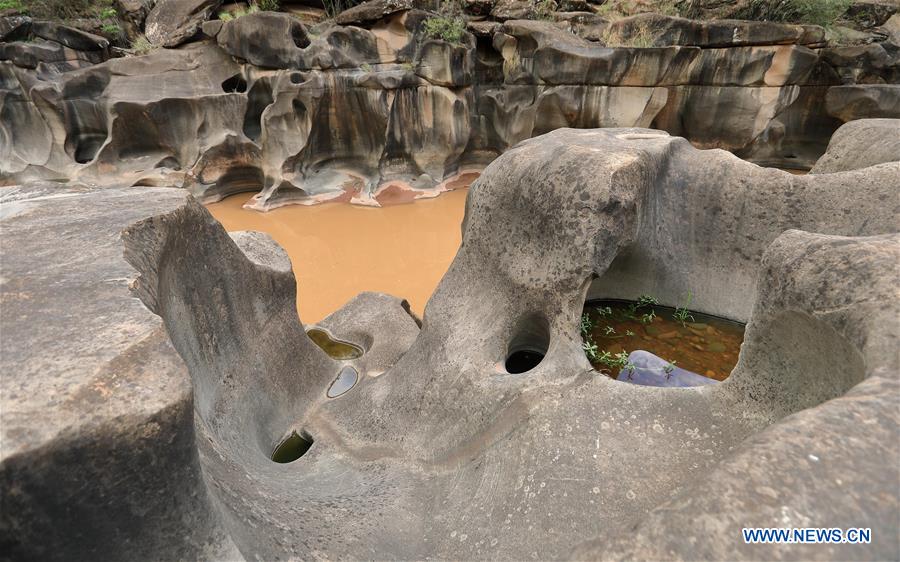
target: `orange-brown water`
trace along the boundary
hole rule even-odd
[[[456,189],[432,199],[420,199],[412,203],[375,208],[343,203],[329,203],[311,206],[291,205],[264,213],[241,208],[252,194],[240,194],[206,206],[228,231],[253,230],[267,232],[289,253],[298,285],[298,312],[303,323],[316,323],[362,291],[377,291],[391,294],[408,300],[414,312],[421,315],[427,301],[454,257],[461,241],[461,226],[467,189]]]
[[[632,310],[629,304],[616,301],[595,301],[585,305],[584,312],[592,321],[593,327],[589,333],[591,339],[598,347],[599,351],[607,351],[612,354],[642,350],[647,351],[675,364],[679,367],[720,381],[726,379],[736,365],[744,334],[744,325],[692,311],[683,323],[674,318],[674,309],[658,305]],[[613,377],[618,376],[619,368],[611,368],[599,363],[594,363],[595,368]]]

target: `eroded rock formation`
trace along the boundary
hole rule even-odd
[[[175,347],[189,367],[195,394],[197,445],[207,487],[234,543],[247,558],[329,557],[546,559],[559,558],[794,558],[809,555],[805,546],[764,547],[735,541],[743,526],[814,525],[873,528],[869,545],[821,545],[817,558],[894,558],[900,551],[896,533],[898,468],[882,461],[900,455],[900,389],[897,378],[898,184],[900,162],[801,177],[747,163],[724,151],[701,151],[661,131],[631,128],[581,131],[566,129],[520,143],[490,164],[469,194],[461,250],[427,306],[420,332],[397,301],[368,295],[326,321],[329,332],[368,351],[362,358],[338,362],[313,345],[294,315],[293,275],[274,249],[235,242],[196,200],[125,231],[126,258],[141,272],[132,289],[165,323]],[[634,298],[647,291],[672,304],[689,289],[698,310],[749,321],[737,368],[725,383],[690,390],[639,387],[595,375],[583,354],[577,324],[586,295]],[[293,433],[311,448],[291,464],[278,464],[269,459],[278,442]],[[503,366],[508,354],[528,347],[544,356],[530,371],[510,375]],[[331,399],[325,392],[347,364],[360,374],[350,391]],[[821,483],[841,480],[840,488],[821,489]]]
[[[654,127],[685,137],[701,148],[721,148],[762,164],[807,169],[824,150],[829,137],[842,122],[863,117],[900,117],[897,68],[900,51],[893,35],[875,44],[829,48],[820,27],[730,20],[702,22],[657,15],[641,15],[614,22],[576,14],[559,21],[473,21],[459,43],[426,38],[422,23],[432,15],[429,2],[370,2],[340,14],[337,25],[307,26],[285,13],[258,12],[228,21],[204,21],[218,2],[158,2],[147,17],[147,36],[160,46],[194,42],[142,56],[106,61],[105,45],[26,18],[5,18],[0,25],[5,42],[0,50],[0,185],[39,179],[74,179],[95,183],[183,186],[202,201],[212,201],[238,191],[259,191],[251,205],[261,211],[292,202],[307,203],[338,199],[378,205],[380,191],[395,185],[416,190],[441,190],[445,181],[465,169],[480,168],[522,140],[562,127]]]

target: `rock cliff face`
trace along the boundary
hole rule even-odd
[[[180,17],[160,1],[147,17],[148,36],[163,46],[196,41],[143,56],[109,60],[105,43],[21,17],[0,20],[0,184],[13,184],[34,179],[78,179],[96,184],[180,185],[205,202],[239,191],[259,191],[252,204],[261,211],[291,202],[308,203],[339,198],[377,205],[380,191],[393,184],[416,190],[441,190],[442,182],[464,169],[480,168],[522,140],[562,127],[654,127],[685,137],[700,148],[722,148],[760,164],[807,168],[823,153],[830,135],[842,122],[863,117],[900,117],[897,44],[891,39],[858,47],[828,48],[818,27],[727,20],[703,22],[647,14],[611,23],[580,16],[561,21],[473,22],[458,44],[424,36],[427,2],[371,2],[340,14],[338,26],[308,27],[287,14],[264,12],[198,25],[217,2],[179,2]]]

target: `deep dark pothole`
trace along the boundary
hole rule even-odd
[[[293,432],[276,447],[271,457],[274,462],[281,463],[289,463],[298,459],[308,452],[314,443],[314,439],[310,435],[304,431],[300,433]]]
[[[535,368],[541,363],[549,348],[550,338],[549,322],[542,314],[531,314],[524,317],[517,325],[515,334],[508,345],[506,358],[504,364],[506,371],[511,374],[519,374],[527,372]]]
[[[531,350],[519,350],[510,354],[505,363],[506,371],[511,374],[520,374],[531,370],[541,363],[545,354]]]

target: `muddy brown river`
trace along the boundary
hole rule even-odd
[[[305,325],[318,322],[359,293],[365,291],[383,292],[407,299],[415,313],[421,316],[428,299],[449,266],[461,242],[461,226],[467,189],[456,189],[432,199],[420,199],[410,203],[375,208],[343,203],[327,203],[313,206],[291,205],[263,213],[241,207],[253,194],[240,194],[206,206],[228,231],[253,230],[267,232],[289,253],[298,285],[298,313]]]

